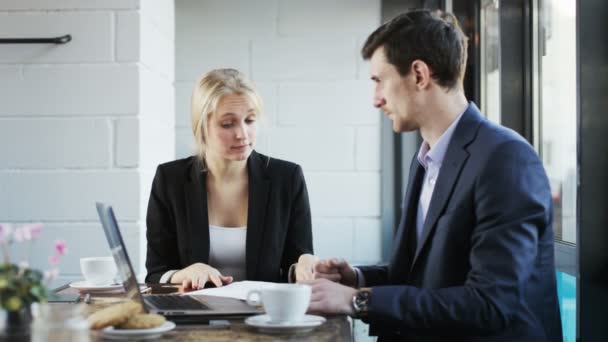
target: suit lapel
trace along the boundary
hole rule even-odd
[[[469,154],[465,149],[475,137],[479,124],[482,119],[480,112],[475,105],[471,103],[461,118],[454,131],[443,161],[432,196],[428,211],[425,219],[420,240],[417,245],[416,251],[410,270],[412,270],[421,252],[435,231],[437,220],[443,212],[452,194],[453,189],[468,158]]]
[[[416,252],[412,264],[412,268],[425,244],[434,231],[436,222],[446,205],[463,166],[469,154],[463,150],[449,151],[453,148],[449,148],[444,159],[432,196],[428,211],[424,223],[420,240],[417,245]]]
[[[250,156],[247,164],[248,170],[249,192],[247,228],[246,245],[246,274],[248,279],[256,279],[258,260],[261,253],[260,249],[264,234],[267,205],[270,182],[266,175],[265,171],[266,165],[259,154],[254,151]]]
[[[184,185],[188,224],[190,236],[191,250],[192,259],[189,264],[196,262],[208,263],[209,255],[209,245],[210,241],[208,225],[208,213],[207,198],[206,179],[207,173],[202,171],[200,163],[197,159],[193,158],[193,163],[191,167],[190,177],[190,181]]]
[[[424,169],[415,157],[410,165],[410,174],[406,194],[404,200],[400,222],[395,241],[397,242],[394,251],[390,265],[389,272],[390,282],[395,284],[402,283],[407,279],[408,273],[404,271],[409,269],[409,266],[412,260],[413,254],[412,250],[416,244],[414,240],[416,235],[411,233],[415,232],[415,215],[424,176]]]

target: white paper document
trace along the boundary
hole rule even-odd
[[[205,289],[184,293],[184,295],[203,295],[225,297],[234,298],[243,300],[247,300],[247,294],[252,290],[260,290],[274,287],[277,283],[270,282],[254,281],[239,281],[241,282],[236,282],[217,288],[213,288]]]

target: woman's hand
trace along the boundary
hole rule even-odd
[[[315,278],[318,279],[324,278],[334,282],[337,282],[350,287],[357,287],[357,277],[355,269],[347,262],[343,259],[337,258],[320,261],[315,265]]]
[[[314,273],[315,271],[315,265],[319,260],[319,258],[313,255],[309,254],[302,254],[299,258],[295,268],[295,274],[296,282],[311,280],[315,279]]]
[[[182,284],[183,290],[185,292],[204,288],[205,284],[208,282],[212,282],[217,287],[229,284],[233,281],[233,276],[224,276],[216,269],[208,265],[201,263],[195,263],[173,274],[170,282],[174,284]]]

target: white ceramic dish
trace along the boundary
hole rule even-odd
[[[100,285],[96,285],[90,284],[85,281],[74,282],[69,284],[70,287],[76,289],[81,292],[108,292],[123,291],[123,285],[119,284]]]
[[[305,315],[303,319],[299,322],[281,323],[273,323],[268,315],[258,315],[247,318],[245,322],[247,325],[252,327],[261,332],[270,333],[301,333],[310,331],[323,324],[327,320],[323,317],[314,315]]]
[[[113,327],[109,327],[102,330],[103,336],[104,338],[118,340],[132,340],[153,339],[161,337],[163,333],[167,332],[174,329],[176,326],[172,321],[167,321],[158,327],[146,329],[116,329]]]

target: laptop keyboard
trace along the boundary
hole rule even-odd
[[[145,301],[153,305],[160,310],[209,310],[208,306],[194,299],[189,296],[167,295],[153,295],[149,296],[144,296]]]

